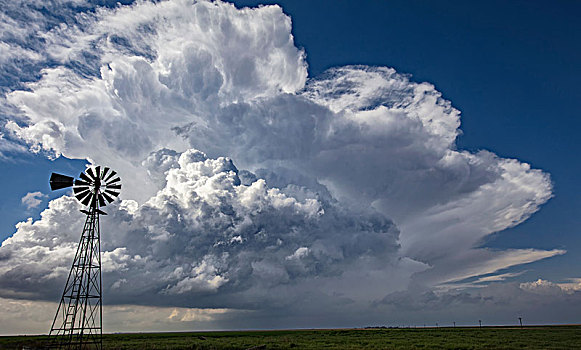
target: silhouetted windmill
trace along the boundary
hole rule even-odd
[[[85,349],[89,348],[102,349],[102,301],[100,238],[99,215],[107,215],[100,208],[111,202],[120,194],[121,184],[116,172],[107,167],[88,167],[85,173],[81,173],[77,181],[72,177],[55,173],[51,173],[50,184],[52,191],[72,187],[75,197],[89,209],[80,211],[87,215],[81,237],[67,281],[50,332],[51,342],[50,347],[66,349]]]

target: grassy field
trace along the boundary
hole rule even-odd
[[[211,332],[173,333],[105,334],[103,341],[104,349],[256,349],[581,349],[581,326],[544,326],[519,328],[513,327],[451,328],[367,329],[333,330],[296,330],[262,331]],[[33,348],[41,346],[46,339],[46,336],[22,336],[18,337],[0,337],[0,349],[12,349]]]

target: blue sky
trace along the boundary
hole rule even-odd
[[[433,322],[449,317],[467,325],[477,314],[494,324],[510,323],[518,313],[537,323],[579,322],[569,306],[581,302],[579,215],[578,159],[581,101],[576,77],[581,76],[581,26],[574,16],[581,8],[576,2],[359,1],[235,1],[236,9],[226,3],[186,3],[178,0],[116,7],[106,2],[56,2],[53,8],[6,6],[1,50],[6,46],[2,76],[0,160],[3,199],[0,203],[0,257],[0,307],[8,316],[15,300],[29,299],[51,312],[51,297],[34,291],[60,289],[59,277],[47,272],[69,262],[64,252],[74,246],[74,232],[51,240],[77,223],[75,201],[47,188],[51,170],[75,176],[86,166],[86,157],[120,171],[125,191],[111,207],[104,227],[117,233],[104,237],[103,249],[112,268],[105,274],[114,330],[178,330],[201,329],[358,326],[387,322]],[[152,320],[131,328],[132,320],[114,307],[131,307]],[[22,197],[40,190],[40,205],[27,209]],[[124,285],[141,285],[140,304]],[[23,333],[30,321],[23,317],[10,328]],[[27,18],[34,18],[37,26],[26,30]],[[30,217],[33,221],[16,229],[13,225]],[[298,311],[292,301],[308,300]],[[28,146],[45,148],[35,155]],[[281,6],[246,9],[260,4]],[[367,284],[366,291],[352,287]]]

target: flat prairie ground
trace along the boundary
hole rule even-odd
[[[533,326],[521,328],[515,327],[492,327],[474,328],[470,327],[444,328],[368,329],[306,330],[244,331],[173,333],[143,333],[107,334],[103,336],[103,348],[108,349],[218,349],[392,349],[581,349],[581,326]],[[47,338],[46,336],[12,336],[0,338],[0,349],[33,349],[40,348]]]

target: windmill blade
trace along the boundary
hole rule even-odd
[[[89,189],[84,189],[86,190],[79,191],[75,193],[75,196],[78,200],[82,201],[82,199],[86,196],[91,193]]]
[[[99,166],[97,166],[95,170],[95,178],[101,178],[101,167]]]
[[[82,173],[79,175],[81,179],[89,183],[93,183],[93,179],[92,181],[85,173]]]
[[[69,187],[73,185],[73,178],[68,176],[56,173],[52,173],[50,179],[49,183],[52,191]]]
[[[97,197],[99,202],[99,206],[103,207],[107,205],[106,204],[104,200],[102,195],[98,195]]]
[[[73,186],[73,191],[75,195],[76,195],[82,192],[87,191],[91,188],[88,186],[75,186],[74,188]]]
[[[86,172],[91,179],[92,181],[96,180],[96,177],[94,173],[94,169],[90,167],[88,168],[87,168]]]
[[[90,204],[91,203],[93,198],[94,198],[94,195],[91,193],[81,201],[82,204],[86,206]]]
[[[116,189],[120,190],[121,189],[121,185],[120,184],[118,185],[106,185],[106,188],[111,189]]]
[[[107,175],[108,171],[109,173],[110,168],[108,167],[104,167],[101,177],[102,180],[104,180]]]
[[[104,192],[100,194],[107,200],[108,204],[109,203],[113,202],[114,198],[108,195],[108,194]]]
[[[85,192],[75,196],[82,204],[87,205],[90,200],[93,194],[89,191],[87,191]],[[85,204],[86,202],[87,204]]]
[[[106,193],[114,197],[114,198],[118,196],[120,193],[121,192],[117,192],[107,189],[106,188],[105,193]]]
[[[78,179],[74,181],[74,185],[77,186],[89,186],[90,184],[90,183],[83,180]]]
[[[110,180],[108,179],[110,179],[117,174],[116,171],[112,171],[107,177],[103,179],[106,182]]]
[[[107,185],[113,184],[120,181],[121,180],[120,177],[116,177],[115,179],[108,181],[107,180]]]
[[[118,175],[117,177],[111,180],[107,180],[109,181],[105,182],[109,185],[111,185],[120,181],[121,181],[121,180]]]

